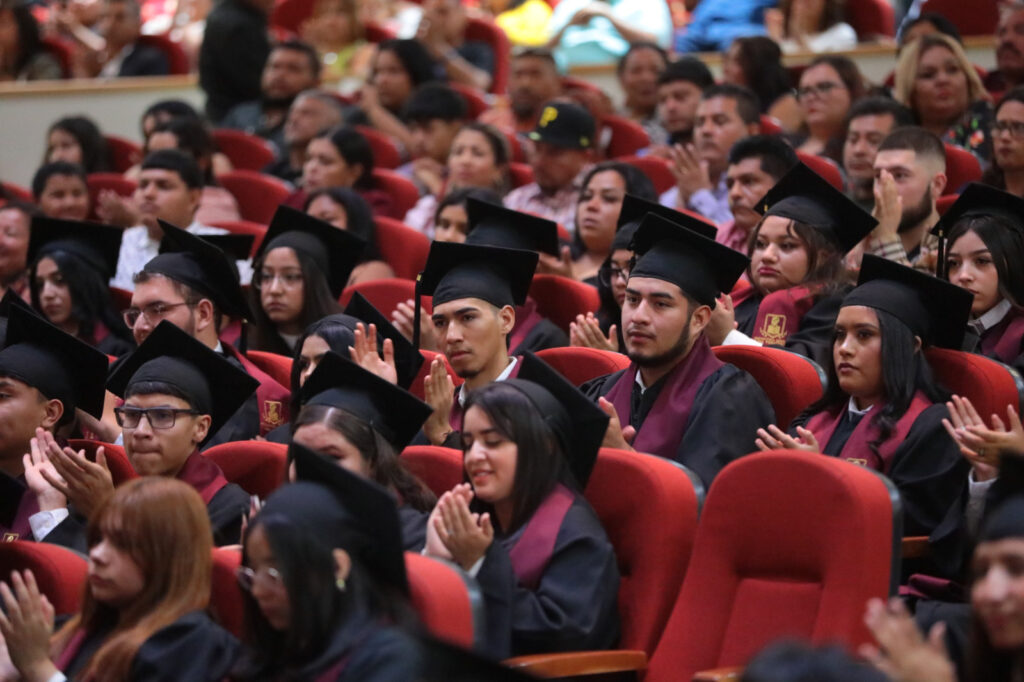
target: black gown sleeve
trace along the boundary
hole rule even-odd
[[[204,612],[192,612],[158,631],[143,643],[132,662],[129,679],[133,682],[218,682],[227,676],[238,652],[238,643],[232,635],[211,621]]]
[[[485,599],[488,654],[499,658],[526,654],[563,651],[605,649],[614,645],[619,635],[617,604],[619,574],[613,548],[595,514],[583,500],[577,498],[568,512],[559,531],[552,556],[536,590],[529,590],[519,585],[508,554],[500,542],[492,542],[477,577]]]
[[[567,334],[548,319],[543,319],[529,331],[526,337],[510,354],[515,356],[522,355],[524,351],[536,352],[551,348],[564,347],[569,345],[569,340]]]
[[[420,511],[407,504],[402,504],[398,509],[401,527],[404,551],[419,552],[425,547],[427,524],[429,513]]]
[[[824,369],[832,363],[832,342],[834,334],[835,323],[843,297],[836,295],[823,298],[813,305],[801,319],[800,328],[786,339],[785,348],[811,359]]]
[[[242,521],[250,506],[250,496],[236,484],[228,484],[216,493],[207,506],[213,532],[215,546],[221,546],[237,544],[241,541]]]
[[[337,682],[387,682],[419,679],[422,657],[416,643],[412,638],[396,628],[382,628],[377,629],[370,637],[360,643],[337,678]]]
[[[69,506],[69,515],[43,538],[42,542],[58,545],[82,554],[88,554],[87,520],[73,508]]]

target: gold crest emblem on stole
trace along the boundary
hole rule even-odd
[[[766,345],[783,345],[787,336],[786,323],[786,316],[781,314],[768,314],[761,328],[757,330],[757,335],[754,339]]]

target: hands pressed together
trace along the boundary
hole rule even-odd
[[[106,462],[104,447],[97,448],[96,462],[89,462],[83,449],[77,452],[68,447],[61,448],[51,433],[39,428],[31,442],[31,451],[23,456],[26,481],[30,490],[37,496],[41,511],[55,510],[71,504],[76,510],[89,517],[101,501],[114,490],[113,480]]]
[[[494,539],[494,529],[489,514],[472,513],[468,507],[474,496],[472,488],[469,483],[462,483],[442,495],[430,516],[428,521],[425,551],[427,555],[453,561],[467,571],[484,556]]]

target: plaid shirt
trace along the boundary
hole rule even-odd
[[[555,221],[571,233],[575,232],[575,215],[583,178],[590,169],[589,165],[581,171],[571,183],[552,194],[545,194],[535,182],[513,190],[505,196],[504,205],[508,208]]]

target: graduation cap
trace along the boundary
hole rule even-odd
[[[142,272],[161,275],[185,285],[211,300],[223,314],[229,317],[245,319],[251,318],[251,311],[241,288],[234,262],[225,252],[206,239],[164,221],[159,220],[164,235],[160,248],[160,253],[143,266]]]
[[[960,350],[965,333],[974,295],[964,289],[928,274],[873,255],[864,255],[857,287],[846,296],[841,307],[856,305],[869,307],[889,313],[901,321],[917,336],[930,345]]]
[[[366,242],[352,233],[315,218],[301,211],[282,205],[277,209],[254,259],[259,259],[266,253],[276,248],[285,247],[301,252],[313,260],[324,276],[333,295],[338,298],[346,285],[366,246]]]
[[[618,233],[629,227],[636,228],[647,213],[653,213],[665,219],[694,231],[709,239],[715,240],[718,231],[716,227],[706,221],[655,202],[648,201],[633,195],[625,194],[617,223],[616,239],[618,237]],[[625,246],[620,248],[628,248],[628,240]]]
[[[206,234],[198,235],[202,240],[213,245],[222,251],[232,259],[245,261],[249,259],[256,236],[251,234],[229,233],[224,234]]]
[[[408,593],[401,528],[395,500],[387,490],[374,482],[350,472],[326,457],[293,442],[289,447],[289,457],[295,463],[296,482],[282,487],[269,497],[256,518],[281,514],[301,529],[309,529],[328,549],[341,548],[349,552],[367,568],[369,573],[388,585],[404,593]]]
[[[72,254],[87,264],[100,274],[104,282],[112,278],[116,271],[123,233],[122,229],[101,224],[81,221],[64,220],[37,216],[32,218],[31,234],[27,258],[28,262],[35,263],[43,256],[60,251]]]
[[[25,312],[36,316],[40,316],[38,312],[27,303],[9,287],[0,299],[0,348],[4,345],[8,320],[10,316],[12,308],[18,308]]]
[[[419,372],[424,362],[423,356],[408,339],[399,332],[390,321],[359,292],[355,292],[345,309],[344,313],[363,322],[367,327],[371,324],[376,325],[378,340],[391,339],[394,349],[394,356],[398,385],[406,390],[412,384]]]
[[[749,263],[749,258],[730,248],[689,229],[655,214],[648,213],[641,221],[633,240],[632,249],[638,257],[629,277],[649,277],[673,283],[700,303],[714,307],[716,299],[721,293],[729,292]]]
[[[61,400],[69,420],[77,407],[97,418],[101,417],[104,403],[104,384],[108,367],[108,359],[106,355],[77,338],[56,327],[29,310],[8,300],[9,308],[4,346],[0,353],[0,375],[19,380],[39,391],[45,398]]]
[[[517,211],[495,204],[470,197],[466,200],[467,223],[467,234],[466,243],[480,245],[536,251],[558,256],[559,250],[557,224],[553,221]]]
[[[946,241],[953,227],[963,218],[985,216],[995,216],[1003,218],[1016,229],[1018,239],[1024,238],[1024,199],[991,186],[979,183],[970,183],[932,229],[930,233],[940,238],[938,263],[940,277],[948,278],[946,258]]]
[[[779,216],[806,224],[818,230],[844,254],[851,250],[877,226],[878,221],[835,187],[800,161],[780,179],[754,207],[764,216]]]
[[[172,323],[164,319],[137,349],[123,359],[112,371],[107,382],[107,390],[124,399],[131,385],[141,382],[156,382],[168,384],[191,398],[194,408],[202,414],[210,414],[211,422],[207,438],[215,434],[238,410],[260,385],[258,381],[213,350]]]
[[[302,405],[321,405],[339,408],[351,413],[367,422],[399,452],[407,446],[432,412],[432,408],[414,395],[366,370],[353,362],[332,351],[325,354],[302,386],[300,394]]]
[[[527,396],[559,439],[571,470],[581,490],[585,487],[595,463],[610,417],[577,388],[549,365],[528,350],[521,359],[522,364],[515,379],[505,380],[504,384],[517,388]]]

